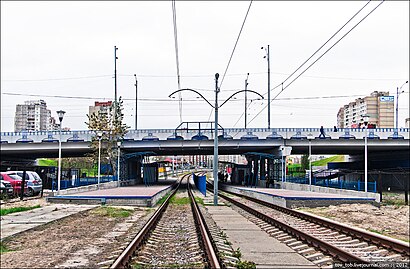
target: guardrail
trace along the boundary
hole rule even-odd
[[[352,128],[339,128],[336,132],[331,128],[324,128],[325,137],[319,138],[320,132],[320,128],[246,128],[227,128],[219,130],[218,135],[220,139],[236,139],[247,140],[270,139],[289,139],[302,140],[307,139],[311,136],[314,139],[364,139],[366,133],[366,129]],[[189,140],[198,138],[198,133],[194,130],[178,130],[177,136],[174,129],[146,129],[144,130],[129,130],[123,139],[126,141],[147,141],[170,140]],[[37,132],[0,132],[1,143],[58,143],[60,135],[59,131],[41,131]],[[369,140],[384,139],[409,139],[410,128],[377,128],[367,130],[367,136]],[[80,130],[76,131],[61,131],[61,138],[62,142],[89,142],[96,136],[96,132],[91,130]],[[213,130],[201,130],[200,134],[202,139],[205,135],[207,140],[215,137]]]

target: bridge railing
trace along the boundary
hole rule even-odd
[[[218,133],[218,135],[230,136],[234,139],[297,139],[301,140],[306,139],[311,136],[315,139],[319,139],[321,133],[319,128],[246,128],[225,128]],[[0,132],[1,143],[54,143],[58,142],[60,135],[59,131],[41,131],[37,132]],[[143,141],[147,138],[150,140],[166,140],[175,135],[175,129],[145,129],[141,130],[129,130],[125,136],[125,140]],[[409,139],[410,128],[377,128],[367,130],[368,139]],[[324,128],[325,139],[364,139],[366,133],[366,129],[352,128],[340,128],[336,130],[332,128]],[[62,142],[74,142],[91,141],[96,134],[96,131],[86,130],[79,130],[77,131],[61,131],[61,138]],[[185,140],[190,140],[198,133],[192,132],[181,132],[177,134]],[[201,130],[201,134],[206,136],[210,139],[214,138],[213,130]]]

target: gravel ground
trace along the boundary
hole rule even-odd
[[[341,205],[324,207],[310,208],[303,208],[299,210],[305,211],[340,222],[353,226],[361,228],[387,236],[409,242],[409,206],[401,205],[402,206],[390,205],[381,205],[380,208],[369,204],[343,204]]]
[[[153,209],[132,208],[132,214],[128,217],[111,217],[95,213],[96,209],[89,211],[79,213],[58,221],[41,226],[29,231],[16,236],[3,243],[3,246],[12,251],[2,253],[0,267],[3,268],[40,268],[67,267],[100,268],[104,265],[98,264],[113,258],[114,253],[125,247],[130,240],[130,235],[135,235],[146,221],[152,215]],[[29,205],[42,204],[44,201],[35,201],[32,200],[17,204],[15,202],[13,206],[25,206]]]

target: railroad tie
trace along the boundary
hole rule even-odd
[[[311,261],[315,264],[319,266],[322,266],[324,264],[328,264],[332,262],[333,261],[330,257],[326,257],[326,256],[322,258],[323,259]]]
[[[312,260],[316,260],[324,256],[322,253],[316,253],[309,255],[305,256],[305,258],[312,261]]]

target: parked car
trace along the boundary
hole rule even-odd
[[[25,179],[27,183],[28,191],[28,196],[32,196],[36,195],[40,193],[42,189],[42,180],[39,175],[35,172],[31,171],[26,171],[26,177]],[[7,171],[6,174],[11,175],[16,175],[20,177],[21,178],[23,178],[23,171]]]
[[[9,182],[5,180],[0,180],[0,192],[2,196],[12,197],[14,193],[14,190],[10,182]]]
[[[4,180],[8,182],[12,185],[13,191],[13,196],[19,196],[21,193],[22,178],[20,176],[16,175],[9,175],[5,172],[1,172],[0,175],[0,180]],[[25,183],[25,187],[24,194],[28,195],[28,190],[27,183]]]

